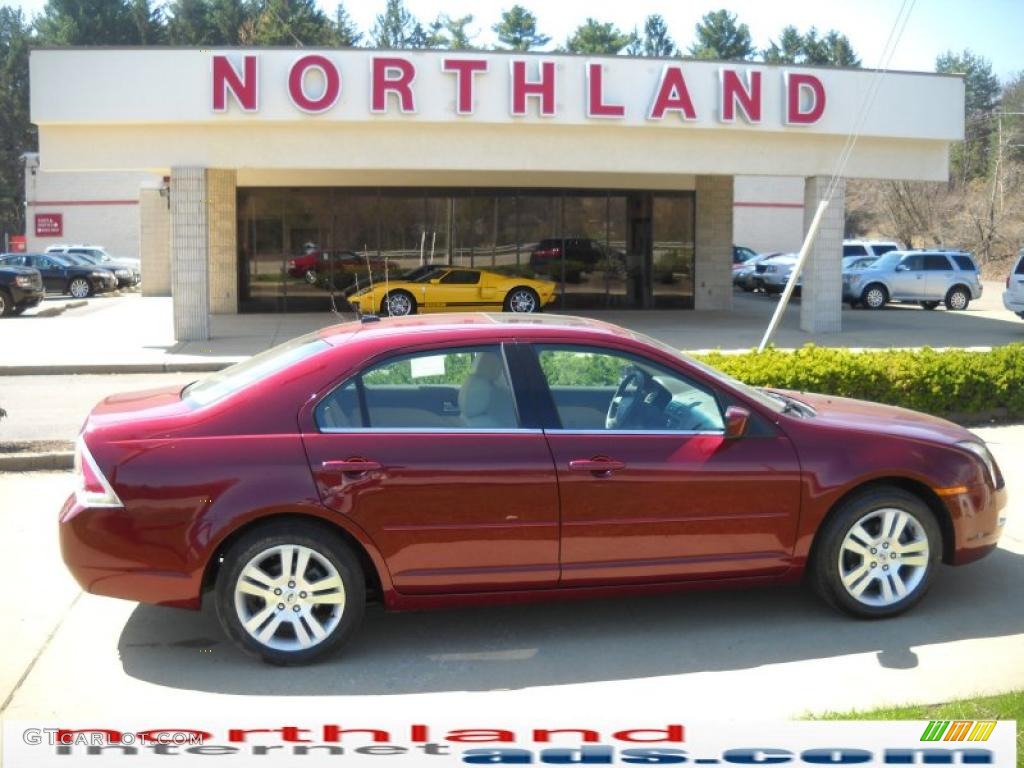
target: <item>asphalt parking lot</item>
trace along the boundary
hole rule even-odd
[[[1,715],[9,719],[122,717],[127,711],[176,714],[223,711],[257,720],[274,711],[299,719],[394,717],[441,711],[456,718],[530,711],[587,715],[625,706],[635,717],[740,718],[764,719],[912,701],[935,702],[972,694],[1024,688],[1024,509],[1024,480],[1011,470],[1024,458],[1024,426],[978,429],[1008,472],[1011,504],[1002,545],[991,557],[963,569],[944,568],[927,600],[904,618],[881,622],[854,621],[829,611],[801,587],[690,593],[654,597],[394,614],[371,609],[359,637],[344,653],[310,668],[272,668],[244,657],[224,640],[214,615],[140,605],[81,593],[60,562],[55,533],[55,515],[72,482],[69,473],[11,473],[0,476],[0,540],[7,544],[0,568],[2,584],[30,586],[8,591],[9,603],[0,614],[0,635],[5,641],[0,680]]]

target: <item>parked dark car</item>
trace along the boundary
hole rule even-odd
[[[908,410],[845,398],[749,387],[654,340],[604,322],[569,316],[462,314],[344,323],[302,336],[192,384],[108,397],[89,414],[77,443],[78,486],[58,515],[62,556],[81,587],[96,594],[196,609],[209,589],[224,631],[246,652],[276,664],[305,663],[344,644],[355,633],[369,599],[400,609],[652,592],[708,586],[794,583],[805,577],[827,602],[859,618],[882,618],[902,613],[922,599],[943,563],[963,565],[994,551],[1004,525],[1005,481],[983,441],[957,424]]]
[[[115,259],[103,259],[85,249],[70,248],[66,251],[57,255],[79,266],[94,266],[112,271],[117,279],[119,287],[133,287],[141,283],[141,272],[130,262],[125,262]],[[51,252],[46,255],[55,255]]]
[[[531,268],[541,271],[551,268],[561,260],[564,246],[566,262],[578,262],[585,271],[589,271],[606,262],[609,267],[624,266],[625,256],[617,250],[609,248],[602,242],[590,238],[568,237],[566,238],[549,238],[540,241],[531,253],[530,262]]]
[[[759,254],[751,248],[744,246],[740,246],[734,245],[732,262],[734,266],[748,261],[758,256]]]
[[[38,270],[22,266],[4,265],[0,267],[0,317],[6,317],[12,315],[18,315],[30,308],[37,306],[44,297],[44,289],[41,275]]]
[[[46,291],[64,294],[69,294],[75,298],[84,298],[92,295],[116,290],[118,286],[117,278],[111,270],[94,266],[84,266],[72,263],[63,256],[55,254],[6,254],[0,258],[0,264],[31,267],[40,272]]]

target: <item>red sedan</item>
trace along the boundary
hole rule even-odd
[[[60,513],[63,558],[81,585],[93,593],[194,609],[211,589],[224,630],[245,650],[272,663],[304,663],[342,645],[358,627],[368,599],[392,609],[652,591],[706,585],[788,583],[805,576],[829,603],[855,616],[886,618],[921,600],[941,562],[958,565],[978,559],[996,547],[1006,498],[1003,477],[982,440],[952,423],[906,410],[833,397],[749,388],[651,339],[608,324],[579,318],[459,314],[348,323],[303,336],[188,386],[110,397],[91,412],[78,443],[79,488]]]

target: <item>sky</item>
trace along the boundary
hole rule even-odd
[[[885,43],[903,0],[676,0],[672,2],[644,0],[435,0],[406,0],[407,7],[422,21],[432,21],[440,12],[456,18],[471,13],[475,18],[469,29],[478,33],[473,43],[487,47],[496,41],[491,28],[503,10],[518,2],[537,15],[539,31],[552,37],[552,45],[563,42],[586,17],[613,22],[623,30],[641,28],[647,15],[660,12],[678,46],[684,47],[692,43],[694,26],[704,13],[724,7],[737,14],[750,28],[756,47],[765,48],[787,23],[803,30],[813,25],[824,31],[833,27],[848,36],[866,68],[878,66]],[[1024,70],[1024,45],[1020,44],[1024,21],[1024,0],[916,0],[911,18],[890,65],[894,69],[933,71],[936,56],[947,50],[969,48],[989,59],[1001,81]],[[362,32],[369,32],[385,0],[348,0],[344,5]],[[41,11],[46,0],[6,0],[7,4],[21,6],[29,17]],[[317,0],[323,9],[333,15],[337,0]]]

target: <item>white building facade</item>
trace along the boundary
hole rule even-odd
[[[963,81],[945,76],[694,61],[475,52],[276,49],[200,50],[161,49],[35,50],[31,57],[32,117],[41,135],[38,179],[120,177],[136,185],[134,210],[146,290],[173,294],[178,339],[207,338],[211,312],[315,309],[328,299],[323,286],[306,282],[293,264],[305,253],[354,253],[405,268],[432,261],[551,276],[561,283],[561,308],[730,308],[733,231],[738,243],[760,250],[793,250],[828,185],[850,132],[860,133],[845,177],[926,180],[946,179],[949,143],[963,138]],[[812,331],[839,331],[839,270],[843,221],[843,185],[840,180],[804,277],[801,325]],[[62,239],[96,239],[114,248],[112,234],[82,236],[69,230]],[[878,90],[865,113],[865,94]]]

